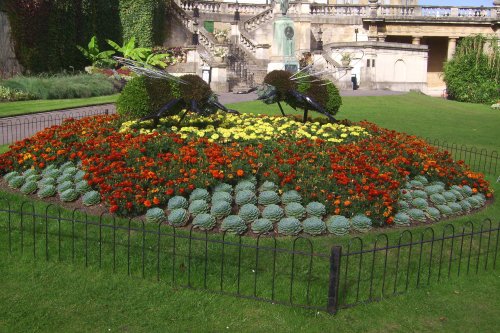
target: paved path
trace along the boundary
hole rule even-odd
[[[79,119],[88,116],[102,114],[112,114],[116,112],[114,103],[95,106],[83,107],[65,110],[52,111],[26,115],[0,118],[0,145],[8,144],[30,136],[43,129],[55,125],[59,125],[64,119],[71,118]],[[219,93],[219,101],[223,104],[228,104],[256,100],[258,95],[254,92],[246,94]],[[370,91],[366,90],[345,90],[339,92],[343,96],[380,96],[404,94],[404,92],[398,92],[382,90],[374,90]]]

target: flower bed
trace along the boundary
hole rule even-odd
[[[91,190],[97,190],[111,212],[126,216],[140,215],[155,207],[166,209],[165,220],[182,225],[192,222],[196,225],[207,225],[239,233],[249,230],[266,231],[275,230],[284,234],[295,234],[305,228],[311,234],[337,231],[341,234],[350,229],[340,217],[350,219],[348,225],[359,231],[367,230],[372,225],[381,226],[394,223],[402,224],[435,220],[435,211],[426,208],[435,205],[427,199],[427,204],[406,196],[402,189],[411,193],[430,185],[442,186],[437,193],[465,188],[468,196],[479,195],[460,211],[455,204],[452,213],[442,207],[444,216],[463,214],[480,207],[492,194],[482,175],[471,172],[463,163],[454,161],[447,152],[440,152],[419,138],[381,128],[369,123],[336,125],[317,122],[302,124],[288,118],[245,115],[241,117],[217,114],[207,118],[186,118],[188,127],[171,126],[179,120],[175,117],[165,119],[156,129],[148,128],[149,124],[120,123],[116,116],[102,116],[66,121],[60,126],[54,126],[13,145],[10,151],[0,156],[0,174],[15,171],[19,173],[32,168],[40,174],[49,164],[56,169],[69,161],[80,168]],[[186,197],[187,206],[167,207],[179,197]],[[312,202],[315,211],[325,211],[319,216],[306,210]],[[276,206],[269,214],[264,217],[264,210],[270,205]],[[155,222],[162,218],[157,211],[151,213]],[[230,205],[219,204],[214,209],[215,201],[225,200]],[[268,217],[276,217],[280,208],[284,214],[274,221]],[[196,198],[202,191],[208,192],[207,196]],[[87,202],[99,202],[93,195]],[[227,195],[214,193],[227,191]],[[459,197],[452,202],[459,204]]]

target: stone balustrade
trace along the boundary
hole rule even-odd
[[[272,20],[274,16],[272,7],[271,7],[261,12],[254,16],[244,22],[244,28],[249,32],[251,32],[255,30],[260,26]]]
[[[233,14],[237,8],[241,15],[255,15],[263,12],[272,6],[268,4],[262,4],[232,3],[225,2],[207,1],[181,1],[180,7],[186,11],[191,11],[197,7],[200,13],[208,13]]]

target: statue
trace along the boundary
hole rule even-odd
[[[289,1],[287,0],[280,0],[280,9],[282,13],[283,17],[284,15],[285,17],[288,10],[289,6]]]

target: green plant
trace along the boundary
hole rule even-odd
[[[8,102],[21,101],[37,99],[37,97],[29,93],[0,85],[0,102]]]
[[[426,192],[422,190],[415,190],[410,194],[412,194],[412,198],[421,198],[427,200],[428,196]]]
[[[425,176],[421,175],[416,175],[413,179],[418,181],[425,186],[426,185],[430,184],[429,183],[428,179]]]
[[[16,189],[21,187],[25,182],[25,177],[21,176],[13,176],[15,177],[11,177],[8,183],[9,187],[14,188]]]
[[[114,50],[100,51],[98,45],[96,36],[92,36],[92,37],[86,48],[78,45],[76,46],[82,53],[84,57],[90,61],[92,66],[101,67],[108,67],[114,64],[115,62],[111,57],[115,52]]]
[[[294,202],[297,203],[301,203],[302,201],[302,197],[298,192],[294,190],[290,190],[283,193],[281,199],[282,203],[286,205],[287,204]]]
[[[189,201],[192,202],[196,200],[203,200],[207,202],[210,202],[210,196],[209,192],[205,189],[199,188],[195,188],[191,194],[190,193]]]
[[[34,181],[26,181],[20,189],[20,192],[26,195],[31,194],[37,191],[38,187],[37,183]]]
[[[257,202],[257,198],[254,192],[249,190],[243,190],[241,191],[236,193],[235,197],[235,201],[237,205],[241,206],[248,203],[252,204],[256,204]]]
[[[453,189],[451,189],[450,192],[454,194],[457,200],[463,200],[464,198],[464,197],[460,191]]]
[[[220,227],[222,231],[226,231],[230,233],[237,234],[242,234],[247,230],[247,226],[241,217],[240,217],[236,215],[228,215],[222,222],[221,227]]]
[[[188,208],[189,213],[190,213],[194,216],[195,216],[202,213],[208,213],[209,209],[208,203],[204,200],[195,200],[191,202]]]
[[[429,206],[427,200],[420,198],[414,198],[411,203],[413,207],[420,209],[424,209]]]
[[[326,226],[324,222],[319,218],[315,216],[307,218],[303,222],[303,228],[304,232],[314,236],[316,235],[320,235],[326,231]]]
[[[170,210],[181,208],[187,209],[189,205],[189,203],[187,199],[181,196],[175,196],[171,198],[170,198],[168,202],[167,208]]]
[[[107,39],[107,43],[112,47],[125,58],[130,59],[141,62],[143,62],[151,52],[151,48],[140,47],[136,47],[135,41],[135,37],[131,37],[131,38],[124,42],[121,46],[114,41]]]
[[[80,181],[75,183],[75,188],[78,193],[83,194],[93,189],[91,187],[86,180],[82,180]]]
[[[278,190],[278,186],[273,182],[265,180],[259,188],[260,193],[261,192],[268,191],[272,191],[274,192]]]
[[[339,236],[343,236],[348,234],[351,226],[348,219],[346,217],[339,215],[336,215],[329,217],[326,223],[328,231],[333,234]]]
[[[444,81],[446,82],[448,97],[462,102],[492,104],[497,101],[499,97],[500,79],[500,51],[498,46],[498,42],[496,37],[480,35],[476,35],[462,38],[457,47],[454,57],[445,64],[444,69]]]
[[[302,226],[300,222],[297,218],[293,217],[287,217],[280,220],[277,225],[277,229],[280,234],[289,236],[296,235],[302,231]]]
[[[424,191],[430,196],[434,194],[438,194],[443,192],[444,191],[444,187],[440,185],[429,185],[424,188]]]
[[[233,200],[233,198],[231,194],[227,192],[214,192],[212,195],[212,202],[223,201],[225,201],[231,204]]]
[[[222,201],[213,201],[212,204],[211,210],[211,214],[217,218],[224,218],[231,214],[232,208],[230,203],[224,200],[220,200]]]
[[[402,200],[411,201],[413,197],[410,191],[406,189],[401,189],[400,192],[400,197]]]
[[[189,214],[187,210],[182,208],[178,208],[171,211],[167,219],[168,223],[175,227],[185,226],[189,218]]]
[[[74,177],[78,171],[79,170],[75,167],[71,166],[69,167],[67,167],[62,170],[64,175],[69,175],[73,177],[74,180]]]
[[[267,206],[268,205],[275,204],[279,204],[281,200],[279,196],[276,192],[272,191],[261,191],[258,197],[258,201],[259,205]]]
[[[447,202],[455,202],[457,199],[456,195],[452,192],[450,191],[446,191],[442,193],[443,197],[445,198]]]
[[[214,192],[227,192],[227,193],[231,194],[233,190],[233,188],[230,184],[224,183],[218,183],[214,188]]]
[[[57,185],[57,187],[56,187],[58,192],[61,193],[71,188],[74,188],[74,183],[72,181],[68,180],[69,181],[65,181]]]
[[[409,205],[408,201],[401,200],[397,202],[397,205],[398,211],[403,212],[407,211],[410,207],[410,203]]]
[[[44,177],[48,178],[52,178],[56,179],[62,175],[62,172],[57,169],[52,169],[48,170],[44,173]]]
[[[468,213],[469,212],[471,211],[472,207],[472,206],[468,200],[462,200],[458,202],[462,208],[463,211]]]
[[[238,215],[248,224],[254,221],[259,218],[260,212],[260,210],[253,204],[244,204],[240,209]]]
[[[314,217],[322,218],[326,213],[326,207],[322,203],[316,202],[310,202],[306,207],[306,211],[309,216]]]
[[[408,215],[414,220],[420,222],[425,222],[426,220],[426,216],[423,210],[417,208],[413,208],[407,211]]]
[[[300,220],[301,219],[305,216],[306,211],[304,207],[299,203],[295,202],[291,202],[285,206],[285,213],[287,217],[294,217]]]
[[[438,209],[434,207],[427,207],[426,210],[427,215],[434,221],[438,221],[441,217],[441,213],[440,213],[439,209]]]
[[[146,222],[156,224],[164,222],[166,220],[166,216],[164,210],[160,208],[156,207],[147,210],[146,212],[145,219],[146,217]],[[89,192],[87,193],[91,193],[93,192]],[[85,195],[84,198],[85,200]]]
[[[235,191],[236,193],[241,191],[244,190],[249,190],[253,192],[255,191],[255,185],[251,182],[247,180],[241,180],[235,187]]]
[[[202,230],[209,230],[213,229],[216,224],[216,220],[215,217],[207,213],[203,213],[198,215],[193,219],[192,224],[194,228],[198,228]]]
[[[85,206],[92,206],[97,204],[100,203],[101,199],[101,196],[99,192],[97,191],[89,191],[82,196],[82,201]],[[146,215],[146,219],[148,219],[147,213]]]
[[[449,202],[448,205],[454,214],[458,214],[462,212],[462,206],[456,202]]]
[[[409,215],[403,212],[399,212],[401,213],[397,213],[394,218],[394,223],[395,225],[404,226],[408,226],[411,224]]]
[[[57,183],[55,178],[49,177],[43,177],[38,183],[39,186],[52,185],[56,186]]]
[[[43,199],[44,198],[50,197],[54,196],[57,192],[56,187],[53,185],[42,185],[37,193],[38,197]]]
[[[69,188],[59,194],[61,201],[66,202],[71,202],[77,200],[79,196],[79,193],[75,190],[73,188]]]
[[[274,204],[269,204],[271,205],[266,206],[262,212],[262,217],[269,220],[273,222],[277,222],[283,218],[284,214],[284,210],[279,206]]]
[[[6,182],[9,182],[12,178],[20,175],[19,172],[15,171],[11,171],[13,172],[10,172],[4,175],[3,178]]]
[[[138,45],[142,47],[151,47],[155,45],[161,45],[163,41],[164,23],[168,22],[165,18],[165,14],[166,2],[159,0],[120,0],[119,13],[121,24],[123,28],[123,39],[127,40],[133,37],[136,39]]]
[[[415,179],[413,181],[412,179],[409,183],[410,188],[417,189],[422,189],[424,188],[424,184],[420,181]]]
[[[447,202],[445,198],[442,194],[438,193],[433,193],[435,194],[431,194],[429,198],[432,203],[436,205],[442,205],[447,203],[445,202]]]
[[[69,174],[64,174],[64,172],[61,176],[57,177],[58,178],[56,180],[58,184],[61,184],[68,181],[71,182],[75,179],[74,178],[73,176]]]
[[[436,207],[442,215],[443,217],[447,217],[452,215],[453,212],[449,206],[445,204],[446,205],[436,205]]]
[[[353,216],[350,220],[353,229],[359,232],[366,232],[372,228],[372,223],[371,219],[361,214],[360,214]],[[410,209],[409,213],[409,215],[411,211]]]
[[[252,232],[258,234],[265,233],[269,232],[273,230],[273,223],[269,220],[265,218],[261,218],[256,220],[251,224],[251,228]]]
[[[177,97],[173,95],[173,90],[171,84],[167,80],[155,79],[143,76],[135,77],[126,84],[119,97],[116,104],[118,114],[125,120],[134,120],[148,115],[157,111],[171,100]],[[174,109],[166,113],[166,115],[171,115],[176,114],[179,110]]]

